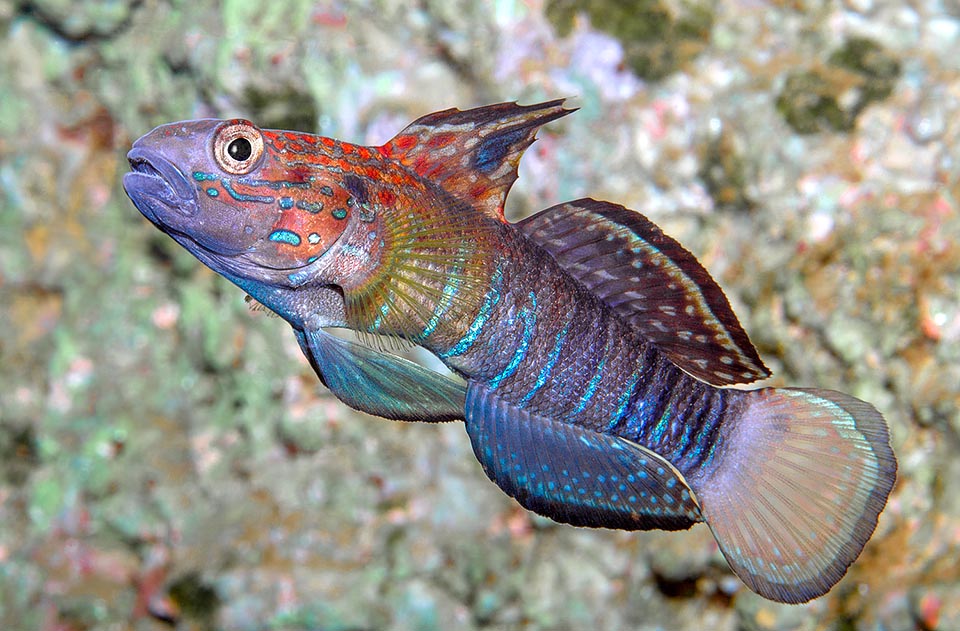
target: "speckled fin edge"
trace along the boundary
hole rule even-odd
[[[302,331],[295,329],[298,342],[319,377],[337,398],[354,409],[393,420],[442,422],[464,419],[465,385],[402,358],[374,350],[352,341],[340,339],[322,330]]]
[[[733,571],[752,589],[766,598],[787,603],[802,603],[825,593],[844,576],[871,536],[894,483],[897,467],[884,418],[869,404],[841,393],[824,390],[794,389],[763,389],[748,393],[744,413],[727,426],[713,471],[690,481],[701,503],[703,515]]]
[[[618,205],[589,199],[581,199],[549,208],[516,224],[517,228],[550,253],[565,270],[575,277],[657,346],[678,367],[704,382],[717,386],[747,383],[768,377],[769,373],[739,322],[721,289],[694,256],[642,215]]]
[[[482,385],[471,383],[468,387],[466,406],[466,426],[475,453],[489,478],[524,507],[559,522],[580,526],[634,530],[657,529],[674,530],[685,529],[701,520],[696,498],[679,472],[660,456],[630,441],[538,416],[517,408]]]
[[[467,110],[449,109],[427,115],[415,121],[379,149],[386,155],[396,160],[417,174],[442,188],[455,198],[472,206],[493,217],[503,220],[503,204],[509,189],[517,178],[517,167],[524,151],[534,140],[539,127],[576,110],[562,107],[563,98],[530,106],[521,106],[514,103],[501,103]]]

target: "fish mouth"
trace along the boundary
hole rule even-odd
[[[190,251],[198,255],[198,247],[218,256],[235,256],[244,252],[246,248],[229,248],[215,240],[201,238],[190,226],[200,211],[197,188],[180,170],[177,166],[154,150],[135,146],[126,155],[132,171],[125,174],[122,181],[125,192],[143,216]]]
[[[131,170],[123,176],[123,186],[127,194],[144,216],[156,224],[169,226],[179,218],[185,218],[195,215],[199,210],[196,188],[176,166],[157,152],[144,148],[134,147],[127,155]]]

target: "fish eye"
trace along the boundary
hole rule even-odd
[[[252,171],[262,154],[264,147],[262,135],[254,125],[246,121],[235,121],[225,125],[217,131],[214,141],[214,155],[219,167],[230,174],[242,175]]]
[[[231,158],[239,162],[247,160],[252,153],[252,146],[249,140],[243,137],[232,140],[227,146],[227,151]]]

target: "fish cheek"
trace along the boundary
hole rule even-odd
[[[256,260],[263,265],[275,268],[295,268],[310,264],[325,254],[341,237],[348,224],[347,215],[341,216],[331,212],[311,212],[303,207],[308,204],[293,204],[290,208],[283,210],[266,229],[257,228],[262,236],[253,249]]]
[[[201,209],[192,220],[193,227],[191,236],[207,248],[220,253],[239,253],[247,251],[268,234],[272,225],[276,222],[279,214],[274,208],[265,204],[239,203],[222,201],[218,198],[207,196],[205,200],[201,196]]]

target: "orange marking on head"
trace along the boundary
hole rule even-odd
[[[308,154],[311,158],[312,162],[322,166],[341,166],[339,162],[335,159],[325,154]]]
[[[287,144],[281,135],[268,132],[264,131],[262,133],[267,145],[269,146],[272,145],[276,150],[280,151],[284,150]]]
[[[288,230],[297,234],[300,238],[300,245],[292,246],[288,244],[277,244],[278,255],[292,258],[295,264],[304,264],[309,257],[322,254],[339,235],[345,224],[341,221],[335,220],[330,213],[310,214],[298,209],[292,209],[282,213],[274,226],[273,230]]]

